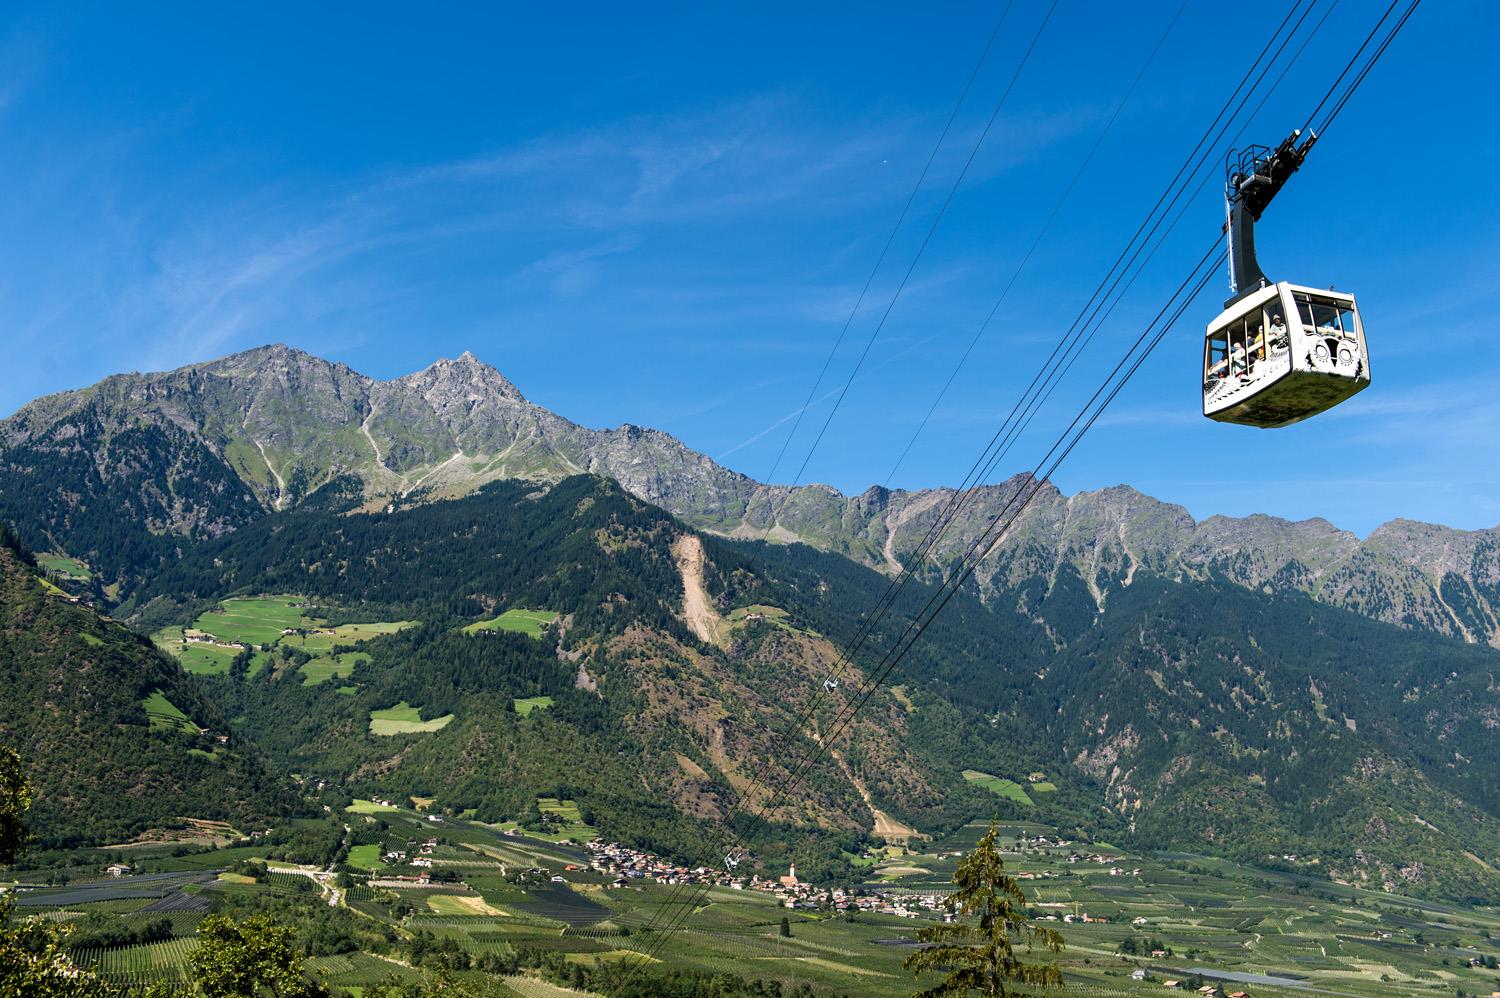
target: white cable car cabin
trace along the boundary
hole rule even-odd
[[[1215,420],[1267,428],[1287,426],[1329,409],[1367,387],[1371,379],[1365,335],[1353,295],[1268,280],[1257,265],[1254,243],[1254,224],[1274,196],[1297,169],[1316,140],[1314,134],[1299,148],[1297,130],[1275,149],[1253,145],[1242,152],[1236,163],[1231,152],[1226,197],[1232,296],[1206,330],[1203,370],[1203,415]]]
[[[1204,360],[1203,413],[1211,419],[1267,428],[1286,426],[1323,412],[1369,386],[1370,372],[1364,334],[1353,295],[1283,282],[1262,288],[1232,304],[1207,326]]]

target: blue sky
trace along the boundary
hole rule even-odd
[[[247,9],[12,6],[0,25],[0,328],[7,348],[0,411],[125,370],[160,370],[270,342],[285,342],[385,378],[470,350],[504,372],[532,399],[589,426],[659,426],[739,471],[764,479],[997,17],[999,5],[731,5],[515,10],[306,5]],[[1212,424],[1198,414],[1199,341],[1225,290],[1213,284],[1057,477],[1067,492],[1125,482],[1194,512],[1325,517],[1360,534],[1397,515],[1474,528],[1500,523],[1499,201],[1495,63],[1500,7],[1482,2],[1427,0],[1259,230],[1262,263],[1273,277],[1356,291],[1372,347],[1373,387],[1335,412],[1274,433]],[[1062,0],[803,478],[854,491],[881,481],[912,488],[958,481],[1278,21],[1248,23],[1245,7],[1191,0],[914,450],[892,477],[894,461],[1179,6]],[[1047,8],[1043,0],[1018,0],[831,371],[825,394],[846,377]],[[1213,237],[1222,219],[1217,172],[1007,466],[1027,467]],[[1303,119],[1385,4],[1342,0],[1245,136],[1274,142]],[[776,479],[794,474],[831,402],[811,410]]]

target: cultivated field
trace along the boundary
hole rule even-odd
[[[273,654],[264,648],[279,646],[296,647],[315,657],[302,667],[303,684],[310,685],[346,678],[369,656],[363,652],[331,652],[336,647],[354,645],[417,625],[418,621],[389,621],[358,623],[327,627],[304,597],[289,595],[227,598],[217,608],[202,614],[187,627],[174,626],[161,629],[151,636],[157,646],[178,659],[187,672],[202,675],[224,675],[246,646],[253,651],[246,675],[252,678],[273,662]],[[190,640],[188,631],[201,632]],[[350,686],[348,694],[358,691]]]
[[[1034,802],[1023,787],[1014,781],[975,770],[964,770],[962,775],[968,782],[984,788],[1002,797],[1027,806],[1034,806]]]
[[[159,690],[154,690],[142,703],[152,730],[176,730],[194,734],[198,734],[198,726],[193,722]]]
[[[1199,976],[1262,998],[1327,994],[1410,998],[1489,993],[1500,987],[1500,972],[1468,966],[1471,958],[1500,955],[1500,910],[1429,903],[1195,856],[1128,855],[1099,845],[1032,846],[1023,837],[1058,832],[1034,823],[1008,823],[1000,827],[1006,870],[1019,878],[1033,913],[1064,934],[1067,945],[1060,958],[1068,995],[1128,997],[1169,994],[1162,982]],[[714,887],[685,895],[670,886],[635,879],[618,889],[587,868],[580,850],[456,818],[435,824],[415,810],[359,801],[347,811],[349,824],[383,821],[383,844],[354,847],[350,866],[365,867],[381,850],[437,839],[425,858],[460,878],[462,884],[352,888],[343,902],[403,935],[422,931],[472,954],[504,954],[521,947],[558,952],[568,961],[653,960],[666,967],[736,975],[870,998],[905,998],[936,979],[917,979],[901,968],[918,928],[933,918],[782,908],[771,894]],[[174,866],[171,872],[19,892],[24,911],[70,921],[88,912],[111,912],[135,925],[157,916],[172,919],[174,938],[165,942],[83,953],[80,958],[118,982],[182,984],[197,919],[232,895],[287,895],[303,879],[279,874],[263,883],[213,876],[223,865],[266,852],[263,844],[181,855],[166,846],[134,854],[139,862]],[[919,852],[887,853],[870,872],[870,889],[903,894],[914,911],[922,898],[946,895],[959,851],[970,848],[986,828],[973,824]],[[312,958],[310,965],[336,988],[356,989],[415,972],[386,956],[356,952]],[[571,823],[582,818],[572,801],[544,799],[541,809]],[[564,994],[524,975],[507,981],[517,994]],[[661,917],[681,913],[684,896],[693,899],[679,932],[660,933]],[[778,933],[782,916],[790,919],[790,939]],[[518,882],[514,871],[537,871]]]
[[[67,556],[58,554],[36,554],[36,559],[38,566],[48,573],[53,573],[66,579],[86,581],[92,577],[91,573],[87,565],[83,562]]]

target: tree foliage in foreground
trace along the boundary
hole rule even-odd
[[[1007,996],[1019,994],[1011,985],[1034,987],[1062,986],[1062,976],[1055,963],[1027,963],[1020,957],[1038,946],[1055,953],[1061,950],[1064,938],[1056,931],[1036,924],[1026,914],[1026,899],[1017,881],[1005,873],[996,844],[998,832],[994,824],[959,866],[952,879],[958,890],[945,900],[946,908],[959,917],[978,920],[930,926],[918,930],[918,940],[929,944],[903,961],[903,966],[917,973],[930,970],[947,973],[939,985],[920,993],[919,998],[952,998],[976,991],[984,995]]]
[[[116,994],[113,989],[73,964],[63,948],[68,928],[36,918],[14,919],[14,897],[0,897],[0,995],[36,998],[72,998]],[[0,866],[11,866],[25,848],[28,837],[24,819],[32,797],[17,752],[0,745]]]
[[[189,958],[198,992],[207,998],[251,998],[262,995],[271,995],[277,998],[315,998],[329,994],[328,988],[305,977],[301,956],[295,946],[295,930],[264,915],[253,915],[239,922],[222,915],[209,915],[198,926],[199,946]]]

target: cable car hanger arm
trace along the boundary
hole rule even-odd
[[[1253,145],[1230,153],[1226,162],[1226,223],[1232,295],[1225,303],[1226,308],[1248,295],[1272,283],[1261,270],[1257,261],[1254,240],[1254,226],[1275,196],[1299,168],[1317,140],[1317,134],[1309,131],[1307,139],[1298,145],[1303,130],[1297,128],[1275,148]]]

